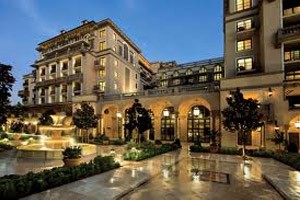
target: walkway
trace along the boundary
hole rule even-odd
[[[27,200],[34,200],[43,199],[47,200],[66,199],[96,199],[150,199],[224,199],[282,199],[283,195],[286,199],[299,199],[299,189],[300,173],[283,164],[272,159],[254,158],[253,161],[243,161],[240,156],[235,156],[212,154],[189,154],[187,145],[184,145],[183,149],[162,155],[140,162],[130,162],[121,160],[121,156],[124,151],[124,147],[116,147],[106,146],[98,149],[98,154],[110,154],[112,147],[116,152],[116,159],[120,161],[122,167],[111,171],[45,191],[25,198]],[[28,170],[39,171],[52,166],[58,166],[62,165],[62,161],[49,161],[18,159],[13,158],[13,151],[6,153],[7,154],[0,153],[0,174],[17,173],[22,174],[27,172]],[[273,187],[275,187],[281,194],[277,193]],[[265,179],[273,185],[272,187]]]

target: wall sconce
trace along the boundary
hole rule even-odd
[[[278,125],[277,120],[275,120],[275,128],[274,126],[275,131],[278,131],[279,130],[279,126]]]
[[[163,112],[163,116],[165,117],[169,117],[170,113],[168,109],[164,109]]]
[[[193,111],[194,116],[199,116],[200,115],[200,111],[198,107],[195,107]]]
[[[300,129],[300,120],[297,120],[295,123],[295,127],[298,129]]]
[[[268,95],[270,98],[273,94],[273,92],[271,88],[272,87],[269,87],[268,91]]]
[[[122,114],[119,112],[117,112],[116,116],[117,114],[117,118],[122,118]]]

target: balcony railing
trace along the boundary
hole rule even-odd
[[[102,63],[101,64],[99,60],[95,60],[94,62],[94,66],[96,70],[101,70],[105,69],[105,67]]]
[[[78,74],[73,74],[66,77],[61,77],[54,79],[46,80],[41,82],[37,82],[36,85],[36,87],[44,87],[52,85],[66,83],[70,83],[74,81],[82,81],[83,79],[83,74],[81,73],[76,73]]]
[[[297,25],[286,27],[278,30],[277,35],[277,43],[280,44],[283,42],[287,41],[288,40],[292,40],[296,38],[300,39],[300,24],[297,24]]]
[[[127,93],[119,94],[107,94],[103,95],[103,99],[106,100],[116,100],[141,97],[147,97],[164,96],[168,96],[185,94],[192,93],[210,93],[215,92],[218,90],[215,84],[205,84],[201,85],[193,86],[186,87],[188,86],[177,87],[171,88],[153,89],[147,90],[140,92]]]
[[[283,13],[284,17],[291,16],[291,15],[300,14],[300,6],[296,6],[298,7],[289,8],[284,10]]]

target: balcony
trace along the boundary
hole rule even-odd
[[[297,7],[288,8],[283,10],[283,21],[285,24],[289,24],[297,22],[300,20],[300,6],[295,6]]]
[[[100,60],[95,60],[94,63],[94,68],[97,70],[104,70],[105,68],[105,66],[98,61]]]
[[[132,98],[147,97],[166,96],[170,96],[186,94],[203,93],[212,93],[218,91],[218,86],[217,88],[215,84],[198,84],[200,85],[189,86],[185,86],[170,88],[163,88],[146,90],[141,92],[126,93],[120,94],[104,94],[103,99],[108,101],[113,100],[128,99]]]
[[[279,47],[281,43],[290,41],[295,40],[300,40],[300,24],[297,24],[297,25],[286,27],[278,30],[276,37],[277,41],[277,45],[279,45]]]
[[[97,85],[95,85],[93,89],[93,92],[97,94],[100,94],[105,92],[103,88],[101,88]]]
[[[70,83],[74,81],[82,81],[83,79],[83,74],[81,73],[76,73],[78,74],[73,74],[66,77],[61,77],[54,79],[47,80],[35,83],[37,88],[42,87],[46,87],[52,85],[56,85],[54,84],[58,85],[64,83]]]
[[[241,75],[254,73],[258,71],[257,70],[256,68],[249,69],[245,69],[247,68],[241,66],[237,68],[237,73],[236,71],[237,75]]]
[[[50,93],[50,95],[55,95],[55,90],[51,90]]]
[[[61,93],[67,93],[67,88],[62,88],[61,91]]]

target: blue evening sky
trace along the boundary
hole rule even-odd
[[[190,62],[215,57],[223,56],[223,26],[222,15],[223,9],[221,0],[0,0],[0,17],[1,21],[0,38],[0,62],[4,64],[9,64],[14,66],[13,73],[17,80],[14,88],[12,101],[15,103],[20,100],[17,96],[17,91],[22,88],[22,75],[28,73],[33,69],[29,66],[37,59],[37,54],[35,50],[37,44],[58,34],[61,29],[69,30],[79,25],[83,19],[99,21],[106,18],[110,18],[139,46],[142,51],[144,56],[150,61],[168,61],[175,60],[179,63]]]

